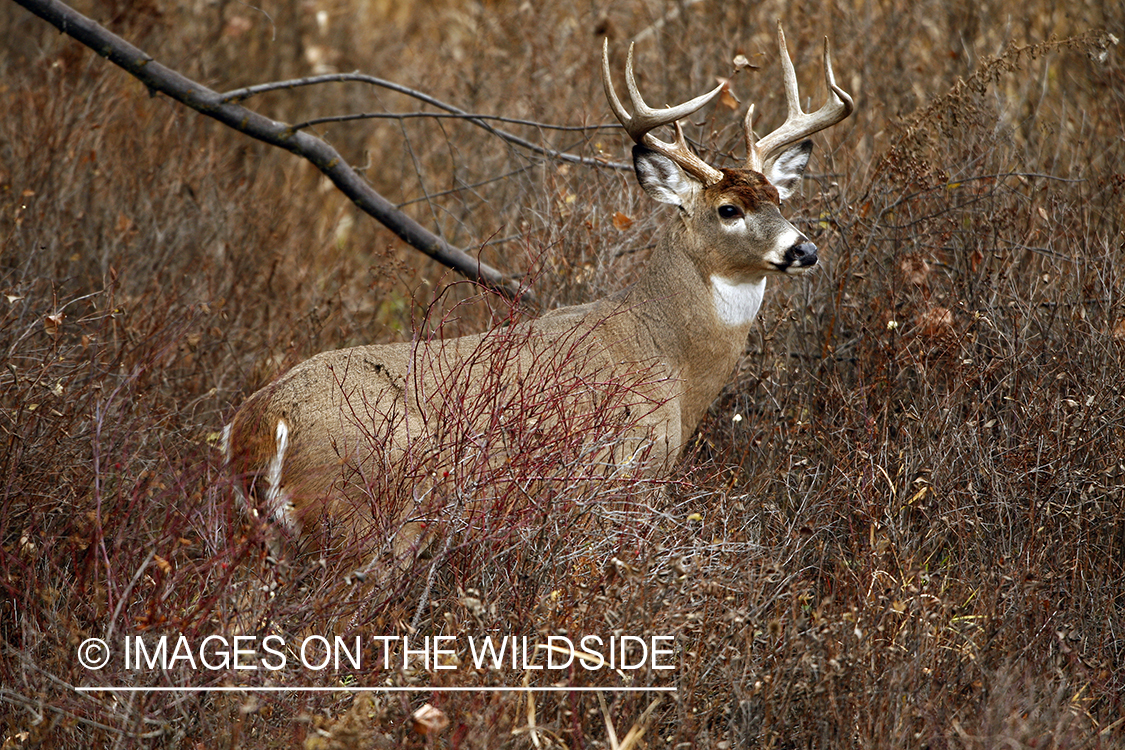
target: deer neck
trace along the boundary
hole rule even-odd
[[[685,440],[703,418],[711,404],[724,387],[744,350],[747,337],[762,300],[766,281],[764,275],[749,279],[730,279],[694,263],[683,249],[686,238],[674,230],[658,245],[637,284],[629,290],[629,306],[635,313],[639,329],[646,333],[658,358],[668,366],[682,387],[681,418]]]

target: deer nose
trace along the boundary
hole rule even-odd
[[[810,267],[816,264],[818,260],[816,246],[812,243],[808,241],[803,241],[789,248],[785,253],[784,257],[788,266],[793,267]]]

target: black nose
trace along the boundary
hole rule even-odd
[[[817,248],[812,242],[804,241],[789,248],[785,253],[785,260],[787,264],[791,266],[805,267],[814,266],[817,262]]]

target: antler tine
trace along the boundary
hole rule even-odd
[[[603,83],[607,97],[615,115],[635,143],[667,156],[690,174],[706,184],[712,184],[722,179],[722,173],[705,162],[689,148],[678,121],[700,109],[712,100],[721,92],[723,84],[708,92],[679,105],[658,109],[651,108],[644,101],[637,86],[634,73],[634,45],[630,44],[627,57],[625,74],[627,91],[633,114],[628,113],[614,90],[609,67],[608,38],[603,42],[602,71]],[[674,125],[676,132],[675,140],[671,143],[660,140],[651,134],[652,129],[668,124]]]
[[[602,74],[603,86],[608,100],[616,117],[629,133],[629,124],[632,119],[628,112],[622,105],[615,91],[610,74],[608,48],[608,38],[603,38]],[[632,61],[632,44],[630,47],[628,64],[631,68]]]
[[[756,138],[752,127],[755,105],[751,103],[744,118],[743,126],[747,156],[747,168],[761,171],[761,164],[754,165],[754,157],[757,151],[756,146]]]
[[[788,113],[785,123],[776,130],[756,142],[752,130],[752,107],[744,122],[748,154],[746,167],[760,172],[788,146],[841,121],[852,113],[854,106],[852,98],[836,84],[831,62],[829,42],[826,36],[824,44],[824,58],[825,78],[828,94],[826,103],[817,112],[805,113],[801,108],[797,81],[794,67],[788,51],[780,20],[778,26],[778,39]]]
[[[788,51],[782,25],[779,19],[777,23],[778,35],[778,42],[781,59],[782,72],[787,106],[787,120],[797,118],[804,114],[800,104],[798,86],[795,69]]]

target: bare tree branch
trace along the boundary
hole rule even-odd
[[[561,161],[586,165],[632,171],[633,165],[599,160],[545,148],[504,130],[492,126],[486,120],[499,120],[540,127],[548,127],[537,123],[490,117],[469,113],[423,92],[385,79],[358,73],[344,74],[328,74],[256,85],[231,91],[223,95],[223,102],[239,102],[258,94],[270,91],[334,82],[362,82],[406,95],[445,111],[450,115],[462,118],[504,140],[527,150]],[[343,116],[343,117],[364,118],[380,117],[378,115]],[[328,117],[299,126],[307,127],[314,122],[328,121]],[[607,124],[586,130],[601,127],[619,127]]]
[[[294,125],[294,129],[301,129],[327,123],[332,123],[371,119],[390,119],[395,120],[418,119],[446,119],[495,121],[532,127],[538,129],[565,132],[583,132],[610,129],[623,129],[619,124],[578,125],[567,126],[499,115],[442,113],[421,111],[413,112],[372,112],[320,117]],[[587,159],[587,163],[615,169],[622,167],[634,168],[628,165],[620,165],[607,161]]]
[[[360,174],[331,146],[317,137],[261,115],[157,62],[149,55],[58,0],[14,0],[20,5],[118,66],[143,83],[154,93],[159,92],[248,136],[291,152],[308,160],[360,208],[391,230],[405,242],[446,266],[504,296],[525,303],[534,303],[534,294],[487,264],[452,246],[405,214],[363,180]]]

